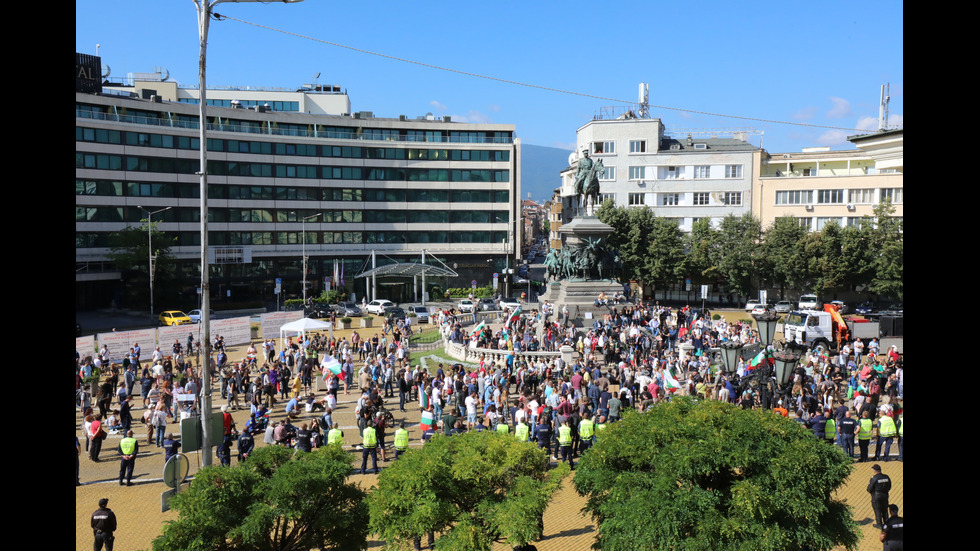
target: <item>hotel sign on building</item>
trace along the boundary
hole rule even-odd
[[[101,60],[98,56],[93,56],[76,52],[75,70],[76,86],[75,92],[88,93],[98,93],[101,89]]]

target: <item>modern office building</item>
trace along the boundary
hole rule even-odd
[[[459,123],[433,116],[382,118],[367,112],[351,112],[349,98],[336,86],[314,85],[295,90],[208,90],[208,162],[209,252],[213,300],[232,299],[272,300],[275,279],[282,278],[286,297],[301,296],[303,235],[312,294],[318,294],[338,263],[348,289],[361,298],[369,288],[365,280],[353,277],[376,264],[419,263],[424,250],[428,263],[443,266],[452,274],[428,280],[429,286],[468,287],[472,281],[489,285],[491,274],[513,264],[520,249],[520,143],[514,125]],[[76,307],[102,306],[119,297],[120,273],[107,257],[110,234],[123,228],[146,225],[147,213],[170,207],[153,218],[161,230],[176,237],[175,254],[181,275],[190,285],[199,280],[200,254],[199,145],[197,90],[182,88],[158,75],[136,75],[119,84],[83,82],[81,76],[99,75],[99,69],[80,69],[76,60]],[[380,278],[378,297],[413,301],[416,292],[411,278]]]
[[[872,216],[874,207],[886,199],[895,207],[894,216],[904,217],[903,129],[856,136],[848,138],[859,148],[852,150],[832,150],[828,147],[805,148],[802,152],[764,154],[762,168],[755,183],[753,212],[761,221],[764,228],[770,226],[776,217],[793,217],[810,230],[821,230],[827,223],[834,222],[841,226],[860,225],[866,217]]]
[[[616,206],[644,207],[652,209],[656,216],[675,219],[682,230],[689,231],[693,223],[699,219],[710,218],[716,223],[727,215],[741,215],[750,211],[752,202],[752,183],[759,166],[762,150],[746,141],[743,135],[735,134],[731,137],[673,137],[667,134],[660,119],[628,116],[590,121],[577,130],[577,150],[569,158],[569,168],[562,172],[562,219],[566,224],[575,215],[574,184],[578,160],[586,150],[594,162],[602,161],[604,169],[599,178],[601,200],[612,199]]]

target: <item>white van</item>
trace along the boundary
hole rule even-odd
[[[820,303],[816,294],[805,294],[800,297],[798,305],[800,309],[807,310],[816,310],[820,309],[822,305]]]

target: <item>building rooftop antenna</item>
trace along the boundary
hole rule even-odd
[[[638,104],[638,112],[637,114],[639,118],[650,118],[649,107],[649,85],[646,83],[639,83]]]
[[[889,83],[881,85],[881,90],[879,112],[878,131],[880,132],[886,130],[888,126],[888,105],[890,101],[889,88]]]

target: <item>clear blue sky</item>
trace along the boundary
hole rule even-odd
[[[765,131],[763,146],[772,153],[798,151],[805,146],[828,145],[836,149],[854,148],[844,137],[859,132],[704,115],[699,112],[867,131],[876,129],[880,86],[890,82],[890,124],[903,125],[903,3],[824,0],[820,2],[670,2],[432,1],[405,2],[364,0],[356,2],[308,0],[298,4],[222,3],[216,12],[294,34],[287,34],[234,21],[212,21],[208,53],[208,86],[247,86],[297,88],[321,72],[320,84],[337,84],[348,90],[354,111],[372,111],[379,117],[451,115],[454,120],[513,124],[525,144],[572,148],[576,129],[613,102],[487,80],[357,52],[321,42],[326,41],[425,63],[539,86],[635,102],[639,82],[649,83],[651,112],[669,128],[713,129],[752,128]],[[100,55],[115,77],[162,67],[181,85],[196,86],[198,54],[196,12],[192,0],[76,0],[76,52]]]

